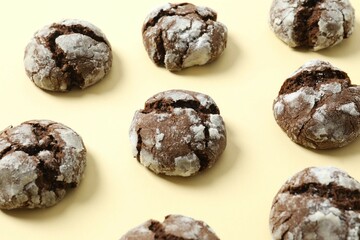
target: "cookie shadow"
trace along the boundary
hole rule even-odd
[[[194,176],[187,177],[165,176],[161,177],[169,182],[173,183],[187,186],[192,187],[197,187],[208,186],[214,182],[218,181],[221,177],[225,177],[227,173],[234,169],[234,165],[236,164],[240,154],[240,150],[238,146],[231,136],[234,135],[229,127],[227,125],[227,145],[225,150],[217,161],[212,168],[205,170],[205,171]]]
[[[43,90],[46,92],[55,97],[73,98],[77,98],[82,97],[86,95],[99,95],[115,90],[117,86],[122,78],[122,69],[120,58],[117,53],[113,50],[113,58],[112,67],[110,71],[106,77],[95,84],[89,87],[82,90],[83,89],[72,89],[71,91],[67,92],[54,92]]]
[[[68,190],[63,200],[54,206],[48,208],[40,209],[23,209],[5,210],[1,210],[1,212],[11,217],[20,218],[24,220],[39,221],[46,220],[54,218],[58,218],[62,216],[66,211],[71,211],[71,207],[76,207],[85,203],[96,191],[99,185],[99,177],[95,163],[95,161],[91,154],[87,153],[87,165],[85,170],[84,177],[77,188]]]
[[[177,72],[172,72],[175,74],[181,76],[189,76],[187,75],[195,76],[212,75],[227,71],[236,65],[237,60],[238,61],[240,54],[240,50],[234,38],[230,35],[228,35],[227,47],[225,49],[222,55],[212,62],[201,66],[195,66],[187,68]]]
[[[360,137],[359,137],[351,143],[346,146],[339,148],[335,149],[319,150],[309,150],[317,154],[327,156],[327,157],[337,159],[340,161],[346,161],[348,157],[349,158],[353,158],[355,156],[360,156]]]
[[[356,54],[360,51],[359,45],[360,41],[360,32],[358,31],[360,27],[360,22],[356,21],[354,30],[355,29],[351,36],[349,38],[345,39],[340,43],[336,45],[333,47],[328,48],[318,51],[318,55],[319,54],[325,57],[337,58],[341,58],[346,56],[350,56]]]

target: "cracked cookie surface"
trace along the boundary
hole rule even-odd
[[[270,25],[275,34],[284,42],[291,47],[303,47],[317,51],[318,50],[333,46],[339,43],[344,39],[349,37],[353,32],[355,20],[355,14],[353,8],[348,0],[274,0],[270,10]]]
[[[35,33],[33,37],[26,47],[24,58],[24,64],[26,72],[30,79],[34,82],[36,86],[45,90],[62,92],[77,88],[83,89],[92,85],[100,81],[110,71],[112,63],[112,53],[110,44],[104,34],[97,27],[90,23],[82,20],[71,19],[68,19],[46,26]]]
[[[142,28],[143,42],[146,50],[151,60],[158,66],[163,66],[171,71],[177,71],[189,67],[197,65],[203,65],[213,61],[220,56],[226,47],[227,39],[227,29],[225,25],[217,21],[217,14],[212,9],[205,7],[201,7],[188,3],[171,4],[169,3],[152,11],[145,20]]]
[[[224,150],[226,145],[226,134],[225,125],[218,108],[214,101],[208,96],[204,94],[190,91],[180,90],[169,90],[155,95],[146,101],[144,109],[135,112],[130,129],[130,139],[134,155],[140,163],[154,172],[174,176],[190,176],[209,168],[214,164]]]
[[[185,240],[219,240],[214,231],[207,224],[202,221],[196,220],[192,218],[186,216],[178,215],[167,215],[163,223],[161,223],[155,220],[149,220],[131,230],[123,236],[120,240]]]
[[[318,60],[313,60],[306,63],[290,76],[284,83],[280,90],[278,97],[274,100],[273,109],[275,119],[279,126],[286,132],[290,139],[299,144],[306,147],[316,149],[328,149],[342,147],[348,144],[357,138],[360,132],[360,87],[356,85],[352,85],[350,79],[346,73],[326,62]]]
[[[350,240],[359,239],[360,233],[360,183],[343,171],[333,167],[310,167],[296,174],[285,183],[274,198],[270,214],[270,227],[272,234],[274,240],[288,240],[292,239],[297,240],[307,239],[316,240],[342,240],[346,239]]]
[[[86,149],[80,136],[71,129],[62,124],[46,120],[31,120],[14,127],[9,127],[0,133],[0,209],[33,208],[42,208],[52,206],[62,200],[68,190],[75,187],[80,183],[86,164]]]

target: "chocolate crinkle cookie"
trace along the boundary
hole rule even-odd
[[[147,17],[142,27],[143,43],[150,58],[157,66],[164,66],[171,71],[177,71],[189,67],[197,65],[202,65],[211,62],[220,56],[226,47],[227,39],[227,29],[225,25],[217,21],[217,16],[216,12],[209,8],[196,6],[192,4],[188,3],[171,4],[169,3],[152,11]]]
[[[359,239],[360,233],[360,183],[343,171],[333,167],[310,167],[296,174],[285,183],[274,198],[270,214],[270,228],[274,240],[355,240]]]
[[[226,136],[225,125],[218,108],[214,101],[208,96],[204,94],[190,91],[180,90],[169,90],[155,95],[146,101],[144,109],[136,111],[130,129],[130,138],[133,150],[133,155],[137,158],[140,163],[154,172],[174,176],[182,176],[187,177],[198,173],[213,166],[225,148],[226,144]]]
[[[278,124],[294,142],[306,147],[316,149],[328,149],[342,147],[348,144],[358,137],[360,130],[360,87],[352,84],[347,74],[339,69],[332,66],[330,63],[318,60],[312,60],[303,65],[286,80],[281,88],[278,96],[275,100],[273,106],[274,115]]]
[[[48,25],[36,32],[34,36],[26,47],[24,59],[25,70],[27,74],[36,86],[45,90],[62,92],[72,90],[74,87],[83,89],[92,85],[103,79],[110,70],[112,63],[112,52],[110,44],[105,36],[99,28],[88,22],[82,20],[70,19],[65,20]]]
[[[86,149],[80,136],[71,129],[62,124],[46,120],[35,120],[25,122],[15,127],[9,127],[0,133],[0,209],[33,208],[42,208],[52,206],[62,200],[68,190],[76,187],[80,183],[86,164]]]
[[[149,220],[131,230],[119,239],[122,240],[186,240],[219,240],[214,231],[207,224],[202,221],[196,220],[192,218],[186,216],[180,215],[168,215],[162,223],[155,220]]]
[[[316,51],[322,49],[333,46],[339,43],[344,39],[349,37],[353,33],[355,18],[354,9],[348,0],[274,0],[271,7],[270,14],[270,26],[275,33],[280,39],[291,47],[302,47],[311,49]]]

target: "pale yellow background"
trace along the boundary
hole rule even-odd
[[[355,84],[360,84],[360,1],[351,1],[357,12],[356,28],[352,37],[336,47],[316,53],[292,50],[277,39],[268,26],[268,14],[271,1],[193,0],[193,4],[210,6],[218,12],[218,20],[227,25],[229,32],[228,47],[218,61],[203,67],[196,67],[177,73],[171,73],[164,69],[156,67],[149,59],[142,44],[141,27],[145,16],[155,7],[165,2],[154,0],[123,1],[115,0],[90,1],[80,0],[47,1],[43,0],[21,1],[12,0],[1,3],[0,74],[0,96],[1,106],[0,129],[32,119],[48,119],[61,122],[76,130],[83,138],[88,150],[88,164],[85,177],[79,187],[68,194],[62,202],[52,208],[28,211],[0,211],[0,239],[117,239],[130,229],[150,218],[162,220],[165,215],[172,213],[182,214],[206,221],[223,240],[270,240],[268,217],[273,197],[287,178],[306,167],[311,166],[334,165],[347,171],[354,177],[360,180],[360,139],[342,149],[327,151],[313,151],[305,149],[291,142],[277,125],[272,114],[272,103],[286,77],[308,60],[316,58],[327,60],[347,72]],[[176,88],[194,90],[209,94],[217,102],[227,126],[228,144],[225,152],[213,168],[201,175],[187,179],[157,176],[144,168],[132,157],[128,136],[128,130],[134,111],[143,107],[145,100],[157,92]],[[83,91],[60,94],[45,92],[36,87],[26,76],[22,61],[24,48],[34,32],[43,26],[64,18],[78,18],[90,21],[102,29],[112,44],[114,60],[110,75],[100,83]]]

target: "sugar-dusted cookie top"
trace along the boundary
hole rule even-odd
[[[281,188],[275,197],[271,208],[270,219],[270,228],[274,240],[297,239],[312,239],[316,240],[329,239],[333,240],[358,239],[360,232],[360,183],[345,172],[335,167],[310,167],[299,172],[289,179]]]
[[[355,16],[354,10],[349,1],[350,0],[339,0],[335,1],[331,0],[273,0],[273,1],[270,11],[270,25],[275,34],[284,42],[291,47],[302,47],[311,49],[316,51],[322,49],[333,46],[339,43],[344,39],[349,37],[354,30]]]
[[[168,215],[162,223],[155,220],[149,220],[142,224],[134,228],[121,237],[120,240],[155,240],[159,239],[170,240],[219,240],[214,231],[207,224],[202,221],[196,220],[192,218],[186,216],[180,215]]]
[[[226,134],[225,125],[220,113],[219,109],[213,100],[207,95],[196,92],[181,90],[168,90],[170,91],[160,92],[147,100],[144,109],[136,111],[130,129],[130,138],[134,156],[143,165],[156,173],[174,176],[190,176],[198,173],[213,166],[216,161],[224,150],[226,145]]]
[[[106,37],[99,28],[88,22],[82,20],[72,19],[66,19],[46,26],[36,32],[26,47],[25,51],[24,62],[26,72],[35,85],[45,90],[62,92],[72,90],[74,87],[83,89],[96,83],[105,77],[111,69],[112,61],[112,53],[110,44]]]
[[[285,81],[280,90],[278,95],[274,101],[273,108],[275,119],[278,124],[294,142],[309,148],[318,149],[326,149],[342,147],[356,139],[360,132],[360,87],[352,84],[347,74],[341,70],[331,65],[330,63],[318,60],[313,60],[306,63],[296,71]]]
[[[189,67],[197,65],[202,65],[211,62],[220,56],[226,47],[227,39],[227,29],[225,25],[217,21],[217,15],[215,11],[207,7],[201,7],[188,3],[172,4],[168,3],[152,11],[145,19],[142,30],[143,40],[145,48],[151,60],[159,66],[163,66],[170,71],[177,71]]]
[[[39,208],[50,207],[62,200],[68,190],[77,187],[82,178],[86,164],[86,149],[80,136],[74,131],[65,125],[51,121],[45,120],[31,120],[14,127],[9,127],[0,133],[0,209],[31,208]]]

